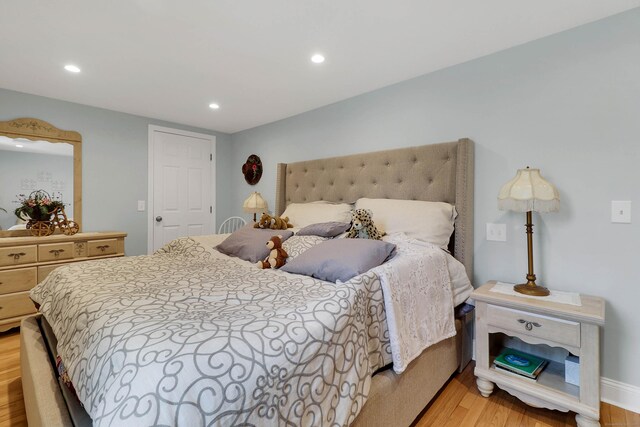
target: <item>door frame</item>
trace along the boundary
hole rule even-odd
[[[211,174],[210,178],[211,186],[211,205],[213,208],[211,216],[212,226],[213,231],[215,232],[217,223],[216,216],[216,136],[212,135],[193,132],[180,129],[171,128],[154,125],[148,125],[148,181],[147,206],[147,254],[153,254],[154,226],[154,219],[153,215],[154,201],[154,140],[153,136],[156,131],[178,135],[192,137],[210,141],[211,149]]]

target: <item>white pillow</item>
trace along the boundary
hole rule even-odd
[[[328,222],[340,222],[347,223],[351,222],[351,213],[352,205],[345,203],[332,203],[324,201],[306,203],[290,203],[280,217],[288,217],[291,224],[296,228],[302,228],[312,224]]]
[[[457,215],[454,206],[447,203],[410,200],[378,199],[361,198],[356,201],[355,209],[370,209],[373,213],[372,219],[377,227],[388,234],[403,232],[408,236],[415,239],[432,243],[441,247],[447,249],[450,238],[454,230],[454,221]]]

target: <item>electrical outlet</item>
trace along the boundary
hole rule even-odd
[[[611,223],[631,223],[631,201],[611,201]]]
[[[499,241],[506,242],[507,238],[506,234],[507,232],[506,228],[506,224],[486,223],[486,240],[491,241]]]
[[[140,213],[141,212],[145,211],[146,207],[145,206],[145,201],[143,200],[138,200],[138,204],[137,209]]]

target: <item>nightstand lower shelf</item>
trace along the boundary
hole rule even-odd
[[[564,378],[560,376],[561,364],[553,362],[540,375],[537,382],[521,379],[509,374],[500,372],[493,367],[486,369],[476,367],[474,373],[478,379],[478,387],[483,397],[488,397],[494,389],[494,384],[528,404],[532,406],[539,407],[566,412],[571,411],[584,414],[594,418],[599,418],[599,413],[588,406],[579,402],[579,387],[564,382]],[[560,390],[560,386],[566,390]]]

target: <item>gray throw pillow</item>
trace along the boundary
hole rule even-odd
[[[334,282],[338,280],[345,282],[357,275],[365,272],[383,263],[394,251],[395,245],[387,242],[367,239],[332,239],[320,243],[307,250],[281,268],[282,271],[310,276],[319,279]]]
[[[347,231],[350,227],[350,223],[336,222],[327,222],[323,223],[318,223],[309,225],[303,228],[295,234],[299,236],[312,235],[316,236],[332,238],[341,234]]]
[[[253,228],[253,223],[250,223],[234,232],[215,248],[220,252],[227,255],[240,258],[247,261],[254,262],[265,259],[269,253],[269,249],[267,248],[266,244],[272,236],[281,235],[283,242],[294,234],[288,230],[281,230],[261,229]]]

